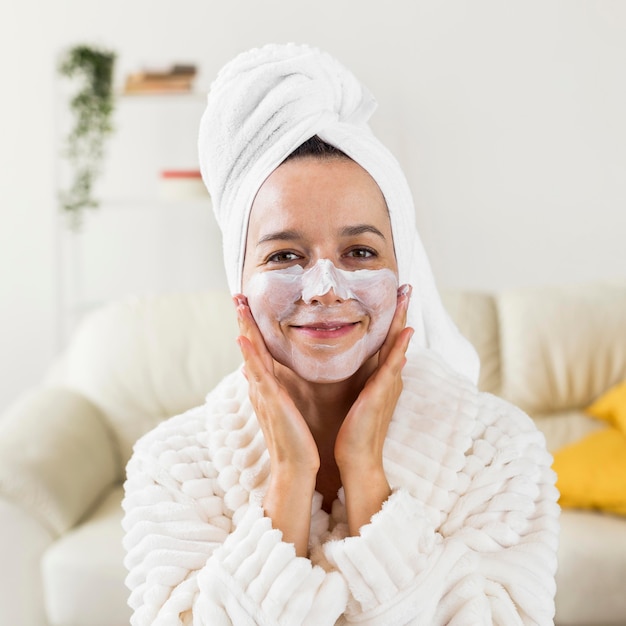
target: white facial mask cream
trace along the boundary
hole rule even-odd
[[[347,271],[336,268],[329,259],[321,259],[307,271],[297,264],[285,269],[255,273],[249,280],[245,291],[251,311],[263,336],[268,349],[274,358],[306,380],[313,382],[336,382],[347,379],[358,370],[362,364],[379,350],[387,334],[396,308],[398,281],[395,273],[388,269]],[[332,290],[336,297],[331,304],[322,304],[318,299]]]

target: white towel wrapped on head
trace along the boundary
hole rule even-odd
[[[416,330],[411,346],[421,346],[439,353],[454,370],[476,382],[479,365],[475,351],[454,325],[442,305],[428,261],[416,229],[413,199],[406,179],[394,156],[373,134],[367,122],[376,107],[374,98],[352,73],[331,56],[314,48],[292,44],[266,46],[239,55],[222,69],[211,88],[199,131],[199,152],[202,175],[211,196],[216,217],[222,231],[226,273],[231,293],[240,293],[249,214],[256,193],[268,176],[300,145],[315,135],[342,151],[368,171],[381,189],[388,207],[399,274],[399,284],[412,284],[413,291],[407,323]]]

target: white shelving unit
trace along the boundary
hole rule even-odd
[[[61,215],[59,233],[59,342],[61,348],[84,314],[109,301],[137,295],[200,290],[225,287],[220,235],[211,208],[209,196],[200,185],[198,195],[164,193],[161,173],[165,170],[197,170],[197,131],[205,102],[204,94],[118,95],[114,120],[115,130],[109,142],[105,167],[95,192],[101,207],[87,213],[79,233],[70,232]]]

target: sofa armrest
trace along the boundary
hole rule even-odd
[[[38,388],[14,404],[0,419],[0,496],[18,505],[54,534],[60,534],[73,526],[94,504],[106,488],[114,482],[119,474],[119,456],[102,412],[84,397],[68,389],[60,388]]]
[[[41,570],[42,556],[54,539],[53,534],[21,507],[0,496],[0,553],[2,557],[2,565],[0,571],[0,624],[15,626],[41,626],[48,623],[44,603]]]

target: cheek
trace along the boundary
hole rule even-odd
[[[372,272],[367,279],[352,287],[353,293],[371,319],[369,332],[373,335],[372,339],[379,343],[379,347],[385,339],[395,312],[397,304],[397,294],[398,284],[396,275],[392,271],[386,270]]]
[[[290,315],[295,307],[295,302],[300,298],[301,282],[294,276],[280,276],[275,272],[261,272],[253,275],[247,284],[244,293],[247,298],[252,314],[264,335],[266,330],[275,328],[276,324]]]
[[[347,377],[367,359],[379,350],[386,337],[396,309],[397,299],[397,278],[394,272],[387,270],[349,272],[338,270],[338,276],[343,288],[349,289],[352,296],[369,320],[366,334],[347,352],[327,353],[323,360],[328,372],[333,373],[331,365],[337,369],[333,378],[337,380]],[[248,299],[251,311],[269,351],[276,360],[293,368],[306,363],[307,368],[312,367],[322,355],[318,354],[312,360],[302,353],[294,364],[293,350],[297,348],[289,342],[281,330],[280,323],[293,317],[298,308],[296,304],[302,297],[302,271],[296,269],[284,271],[261,272],[253,275],[246,285],[244,293]],[[307,371],[298,373],[306,379],[311,373]]]

